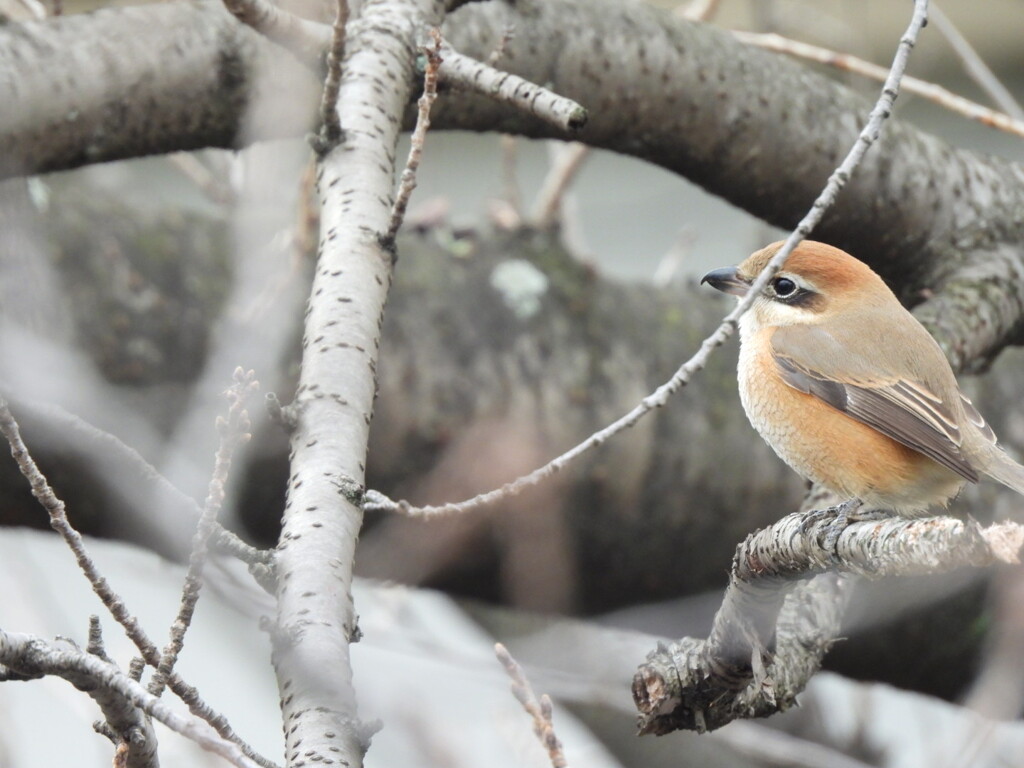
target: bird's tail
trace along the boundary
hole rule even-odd
[[[1001,450],[995,447],[989,457],[989,464],[985,470],[988,475],[999,482],[1021,494],[1024,495],[1024,466],[1016,462]]]

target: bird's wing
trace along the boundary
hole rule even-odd
[[[980,476],[961,451],[962,437],[956,412],[934,389],[905,372],[879,371],[877,362],[856,354],[827,331],[815,326],[784,326],[775,331],[771,339],[773,357],[783,380],[794,389],[813,396],[860,422],[930,458],[972,482],[977,482]],[[961,400],[961,409],[969,416],[978,413],[954,386],[955,396]],[[880,342],[892,344],[893,340]]]

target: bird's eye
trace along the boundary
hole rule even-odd
[[[796,283],[791,279],[784,277],[777,277],[772,282],[772,286],[776,295],[780,297],[786,297],[792,295],[797,289]]]

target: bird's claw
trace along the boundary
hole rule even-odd
[[[821,510],[813,510],[805,515],[800,527],[801,534],[808,535],[815,526],[824,523],[821,533],[818,538],[819,545],[828,552],[833,560],[838,560],[836,548],[839,537],[849,525],[859,519],[855,514],[863,503],[857,499],[853,499]]]

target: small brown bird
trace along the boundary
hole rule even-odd
[[[1024,469],[997,446],[994,434],[959,387],[949,364],[935,340],[904,307],[876,273],[846,252],[822,243],[805,241],[796,248],[739,322],[741,344],[738,374],[742,404],[752,425],[783,460],[798,473],[850,501],[837,510],[841,518],[861,504],[911,517],[922,516],[934,505],[944,506],[966,484],[987,475],[1024,495]],[[776,243],[756,252],[738,266],[714,270],[701,279],[721,291],[742,297],[783,243]]]

